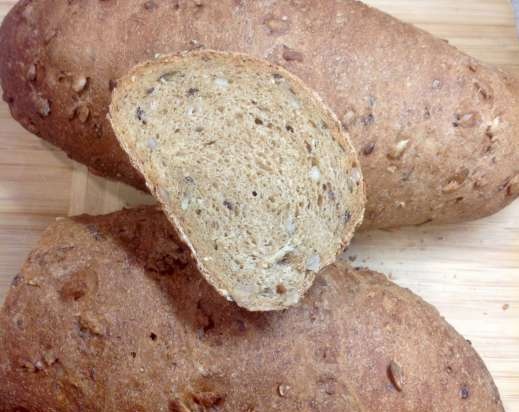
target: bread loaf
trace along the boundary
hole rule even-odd
[[[154,57],[158,53],[169,53],[202,48],[243,52],[281,64],[321,95],[351,134],[365,175],[368,198],[364,228],[377,228],[433,222],[452,222],[473,219],[493,213],[506,205],[519,195],[519,154],[517,136],[519,132],[519,88],[517,79],[497,69],[488,67],[460,52],[443,41],[354,0],[321,0],[317,8],[314,0],[255,0],[152,0],[98,1],[41,0],[37,2],[22,1],[8,14],[0,30],[0,74],[4,95],[14,117],[29,130],[64,149],[71,157],[86,164],[96,172],[144,188],[143,180],[131,166],[126,155],[119,147],[106,116],[112,90],[117,80],[136,64]]]
[[[218,294],[198,273],[187,249],[180,244],[171,225],[159,210],[144,208],[104,216],[63,219],[50,226],[14,281],[0,316],[0,410],[4,412],[23,411],[99,412],[198,411],[405,412],[504,412],[498,393],[486,368],[470,344],[440,317],[437,311],[410,292],[395,285],[381,275],[367,270],[353,270],[341,262],[324,270],[299,305],[283,311],[261,313],[244,311]]]
[[[356,228],[362,220],[365,198],[362,176],[355,151],[334,114],[326,108],[318,96],[287,71],[266,61],[241,54],[210,51],[200,51],[165,57],[135,67],[121,80],[114,91],[110,112],[112,126],[119,141],[137,170],[143,174],[150,189],[162,204],[167,215],[196,257],[198,266],[207,279],[220,293],[249,310],[279,310],[297,303],[322,268],[332,263],[348,244]]]

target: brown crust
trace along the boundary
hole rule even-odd
[[[128,153],[131,164],[145,177],[144,166],[137,155],[132,155],[132,149],[129,145],[124,131],[127,123],[125,119],[123,124],[114,120],[122,105],[122,100],[134,89],[133,84],[152,70],[161,67],[167,67],[171,70],[171,65],[176,63],[182,65],[183,59],[193,59],[196,66],[198,59],[220,59],[231,65],[233,61],[249,66],[250,70],[265,71],[271,73],[278,73],[286,79],[294,89],[298,91],[298,96],[308,102],[308,104],[319,109],[323,119],[329,124],[332,135],[352,164],[358,166],[359,162],[356,152],[347,134],[343,130],[341,125],[335,114],[329,109],[316,92],[310,89],[298,78],[283,68],[263,60],[241,53],[231,53],[205,49],[201,51],[194,51],[162,56],[158,59],[144,62],[134,67],[118,81],[118,85],[114,90],[109,112],[109,118],[121,147]],[[184,231],[183,225],[176,215],[169,199],[164,199],[157,181],[152,177],[145,181],[150,191],[161,204],[166,214],[174,226],[180,238],[190,249],[200,271],[204,276],[217,290],[228,298],[233,300],[240,306],[254,311],[282,310],[293,304],[283,299],[283,295],[268,299],[260,296],[239,299],[226,278],[220,273],[212,273],[203,262],[203,256],[199,256],[189,237]],[[320,264],[320,269],[334,262],[338,255],[348,246],[356,230],[363,220],[366,197],[363,178],[361,177],[355,193],[350,195],[353,199],[350,218],[345,226],[340,242],[331,259],[323,260]],[[314,281],[314,274],[310,273],[302,279],[298,293],[300,299]]]
[[[180,246],[171,225],[159,210],[148,207],[100,217],[86,216],[58,221],[49,228],[14,281],[0,317],[0,411],[181,411],[221,411],[424,412],[503,412],[497,389],[484,365],[471,346],[440,317],[437,311],[412,293],[389,282],[384,276],[365,270],[353,270],[341,262],[323,272],[300,305],[282,312],[250,313],[223,299],[203,280],[190,260],[187,249]]]
[[[346,126],[360,155],[368,192],[368,202],[364,228],[377,228],[429,222],[454,222],[482,217],[501,209],[519,195],[519,153],[517,139],[519,124],[518,80],[498,70],[487,67],[426,33],[353,0],[324,0],[316,8],[312,0],[276,1],[204,0],[50,1],[33,2],[25,0],[16,5],[6,18],[0,31],[0,74],[4,95],[14,117],[28,129],[65,150],[71,157],[85,163],[100,174],[144,188],[143,180],[131,167],[105,118],[110,100],[110,86],[133,65],[156,55],[203,47],[249,53],[283,65],[318,92]],[[83,89],[80,80],[89,78]]]

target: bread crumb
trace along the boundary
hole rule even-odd
[[[229,82],[227,79],[223,78],[216,78],[214,81],[214,83],[218,86],[222,88],[226,88],[229,86]]]
[[[296,229],[296,225],[294,221],[292,216],[290,216],[287,221],[286,226],[287,233],[291,236],[295,234]]]
[[[316,182],[317,182],[320,180],[321,174],[319,168],[315,166],[314,166],[310,169],[309,174],[310,179]]]
[[[362,179],[362,175],[360,169],[356,167],[351,170],[351,176],[355,184],[359,184]]]
[[[319,271],[320,267],[320,256],[318,255],[313,255],[309,257],[308,258],[306,262],[306,269],[311,271],[315,272]]]
[[[149,138],[147,142],[147,147],[152,151],[156,149],[158,145],[158,142],[152,137],[153,138]]]
[[[289,105],[294,109],[300,109],[301,107],[301,105],[298,99],[294,98],[291,98],[289,101]]]
[[[182,210],[187,210],[189,206],[190,202],[189,196],[188,198],[187,196],[183,198],[181,202],[181,206]]]
[[[165,202],[169,201],[169,192],[163,188],[161,186],[158,190],[158,194],[160,199]]]

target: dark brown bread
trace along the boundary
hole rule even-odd
[[[498,393],[486,367],[470,345],[429,305],[410,292],[395,285],[381,275],[365,270],[354,270],[341,263],[325,269],[300,305],[281,312],[250,313],[225,300],[195,271],[186,248],[180,246],[169,222],[159,210],[151,208],[120,212],[102,217],[83,217],[61,220],[50,226],[13,283],[0,318],[0,412],[135,411],[197,412],[201,411],[264,412],[287,411],[330,412],[503,412]]]
[[[460,52],[443,41],[353,0],[322,0],[317,8],[314,0],[122,0],[98,1],[41,0],[20,2],[7,16],[0,31],[0,74],[5,100],[9,103],[13,116],[28,129],[65,150],[71,157],[86,164],[96,172],[144,188],[143,182],[119,147],[106,118],[111,92],[117,79],[136,63],[152,58],[158,53],[169,53],[200,48],[245,52],[283,65],[317,91],[337,114],[350,133],[360,156],[366,180],[368,202],[364,228],[377,228],[429,222],[452,222],[472,219],[494,213],[519,195],[519,88],[517,80],[499,70],[488,67]]]

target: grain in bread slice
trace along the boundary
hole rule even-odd
[[[278,310],[297,303],[320,269],[333,262],[338,254],[348,243],[362,219],[365,200],[363,181],[356,154],[338,120],[313,91],[285,70],[263,60],[240,54],[206,50],[163,57],[137,66],[121,79],[113,93],[110,114],[113,128],[121,145],[128,154],[133,164],[144,176],[148,186],[162,204],[165,212],[193,253],[204,276],[223,295],[250,310]]]

